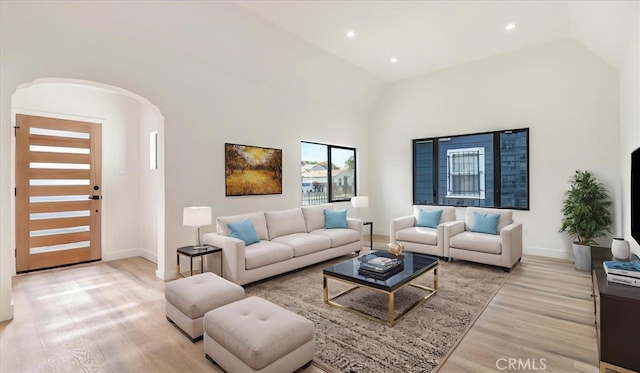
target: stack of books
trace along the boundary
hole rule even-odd
[[[397,258],[379,257],[374,258],[360,264],[359,274],[364,275],[369,277],[380,278],[387,278],[390,276],[403,270],[403,264],[402,260]]]
[[[640,262],[632,262],[610,261],[603,261],[603,267],[608,281],[611,282],[640,287]]]

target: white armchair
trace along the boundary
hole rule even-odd
[[[391,219],[390,224],[390,241],[401,243],[407,251],[421,253],[441,257],[449,257],[449,238],[446,232],[445,228],[454,223],[456,218],[456,212],[453,207],[422,205],[415,205],[413,215]],[[420,209],[429,212],[443,210],[436,228],[417,226]]]
[[[515,263],[521,259],[523,242],[522,235],[522,224],[513,222],[512,211],[507,210],[468,207],[466,211],[465,220],[456,222],[445,228],[445,234],[449,236],[448,256],[452,259],[459,259],[503,267],[507,271],[511,269]],[[474,213],[483,214],[500,214],[497,224],[495,234],[473,231],[478,225],[474,226]]]

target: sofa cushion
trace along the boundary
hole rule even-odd
[[[450,247],[458,249],[495,254],[501,254],[502,250],[500,236],[481,233],[471,232],[467,231],[453,236],[450,239]]]
[[[485,208],[467,207],[465,217],[465,230],[469,231],[473,225],[474,212],[485,214],[500,214],[500,216],[497,227],[496,229],[498,233],[505,227],[513,222],[513,215],[511,210],[505,210]]]
[[[500,216],[499,214],[485,214],[474,212],[474,219],[470,231],[474,232],[490,234],[497,235],[497,227]]]
[[[422,209],[420,209],[418,213],[417,221],[415,226],[422,227],[436,228],[440,222],[440,220],[443,210],[441,209],[437,210],[429,211]]]
[[[360,241],[360,235],[361,233],[355,230],[349,229],[336,228],[334,229],[321,229],[315,230],[310,233],[316,234],[328,237],[331,239],[331,247],[333,248],[351,243]]]
[[[347,221],[347,210],[341,210],[335,211],[325,210],[324,213],[325,221],[324,228],[327,229],[343,228],[346,229],[348,228]]]
[[[425,227],[412,227],[410,228],[403,229],[396,232],[396,240],[430,245],[437,246],[437,229]]]
[[[269,234],[268,232],[264,213],[260,212],[258,213],[254,213],[237,215],[218,217],[216,219],[216,228],[218,234],[226,236],[230,236],[230,232],[227,223],[235,223],[243,221],[249,219],[251,220],[260,240],[269,240]]]
[[[307,233],[304,217],[300,208],[295,208],[293,209],[267,212],[265,213],[266,223],[268,230],[270,239],[272,240],[277,237],[295,233]]]
[[[333,211],[333,205],[327,204],[322,205],[305,206],[300,209],[302,210],[306,226],[308,232],[318,229],[324,228],[325,221],[324,220],[324,210],[328,210]]]
[[[277,242],[293,247],[294,253],[294,257],[297,257],[331,248],[331,238],[324,236],[305,233],[296,233],[278,237],[272,240],[272,242]]]
[[[246,246],[260,242],[260,240],[252,223],[250,219],[248,219],[241,222],[235,223],[227,223],[228,229],[229,227],[231,237],[243,240]]]
[[[263,241],[246,247],[245,252],[245,269],[252,269],[262,267],[267,265],[284,261],[293,258],[293,247],[276,242],[268,241]]]

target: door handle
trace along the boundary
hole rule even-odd
[[[93,195],[89,196],[89,199],[93,200],[97,200],[101,199],[101,196],[99,195]]]

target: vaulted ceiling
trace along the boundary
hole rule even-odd
[[[240,6],[317,46],[352,63],[385,81],[394,81],[551,41],[572,38],[576,39],[615,68],[619,68],[632,32],[638,25],[640,10],[637,1],[399,1],[254,1],[236,1]],[[516,24],[515,29],[509,31],[505,29],[508,24]],[[355,37],[347,37],[347,31],[354,31]],[[391,63],[391,57],[397,58],[397,62]]]

